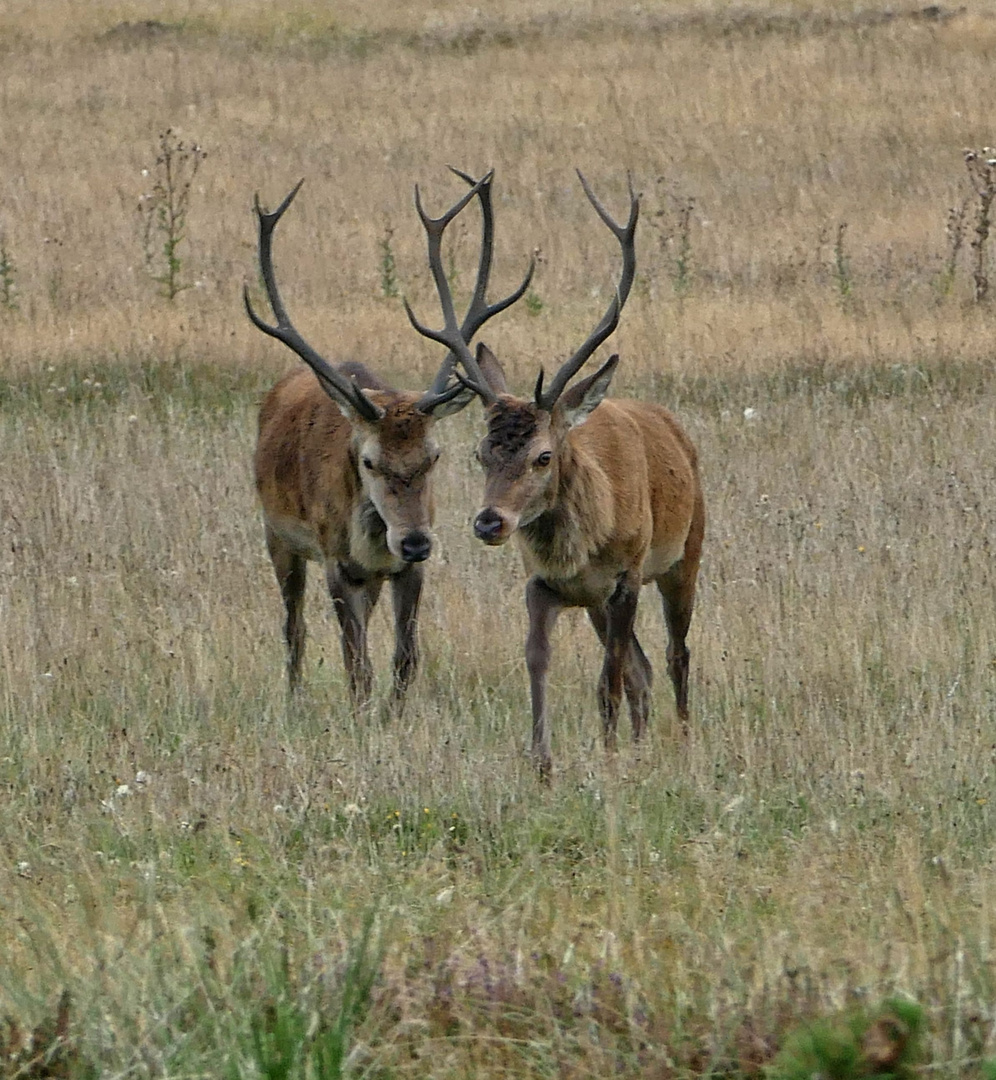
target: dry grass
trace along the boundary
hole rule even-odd
[[[952,18],[795,4],[728,13],[722,5],[574,5],[506,0],[474,14],[457,5],[339,4],[333,17],[303,4],[24,4],[0,3],[4,167],[0,174],[0,233],[14,262],[17,311],[0,310],[0,606],[2,1002],[31,1030],[64,987],[73,991],[85,1055],[112,1072],[233,1075],[248,1002],[266,1000],[284,948],[295,994],[321,1012],[368,910],[376,910],[381,972],[349,1067],[379,1075],[695,1075],[760,1067],[796,1017],[900,991],[929,1007],[932,1058],[960,1077],[991,1054],[996,634],[990,574],[996,425],[991,310],[974,307],[966,266],[944,291],[945,211],[964,195],[961,147],[989,143],[996,21],[974,5]],[[614,257],[571,172],[579,164],[613,207],[623,206],[627,167],[645,192],[638,281],[616,340],[624,361],[617,391],[664,400],[679,412],[702,452],[711,524],[692,643],[694,726],[681,737],[663,670],[663,623],[649,593],[639,618],[659,676],[650,743],[607,763],[596,743],[596,643],[580,615],[563,619],[554,667],[556,787],[541,791],[528,765],[521,570],[513,553],[476,548],[467,528],[480,483],[469,458],[480,417],[473,408],[446,425],[438,535],[423,623],[424,670],[403,720],[349,715],[336,637],[317,580],[311,587],[306,699],[290,711],[283,696],[279,604],[247,472],[258,396],[291,361],[247,324],[237,292],[255,274],[252,191],[273,205],[301,174],[309,179],[278,237],[277,264],[294,319],[316,345],[417,386],[439,361],[380,290],[381,244],[389,222],[403,290],[436,320],[410,188],[418,179],[432,208],[457,195],[443,164],[496,169],[500,284],[514,282],[538,245],[537,314],[511,313],[488,335],[522,387],[587,333],[613,285]],[[193,196],[185,270],[198,285],[168,305],[144,274],[136,210],[159,131],[169,124],[209,150]],[[693,196],[690,286],[676,292],[676,205]],[[467,285],[475,255],[476,222],[467,218],[447,253]],[[389,621],[378,615],[373,636],[378,676],[387,676]],[[849,278],[844,290],[832,247],[843,222]]]

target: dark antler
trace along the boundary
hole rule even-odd
[[[526,274],[519,287],[501,301],[488,305],[486,297],[492,263],[494,230],[491,194],[492,169],[479,180],[451,166],[452,171],[470,185],[471,190],[448,211],[437,219],[430,218],[423,209],[418,186],[414,189],[416,207],[427,234],[430,266],[443,310],[445,325],[443,331],[432,331],[417,320],[406,300],[405,307],[413,327],[421,334],[448,346],[450,350],[431,387],[418,406],[425,409],[424,401],[444,391],[458,361],[467,373],[467,379],[457,374],[458,383],[444,392],[451,396],[468,386],[487,402],[494,400],[494,395],[480,372],[468,344],[483,324],[521,298],[530,284],[536,262],[532,259]],[[483,224],[481,252],[475,288],[462,324],[457,328],[452,297],[442,264],[441,251],[442,236],[446,227],[474,195],[478,196],[481,205]]]
[[[583,344],[557,372],[545,393],[542,389],[543,377],[542,371],[536,384],[535,401],[540,408],[550,412],[568,384],[594,352],[616,328],[621,311],[628,297],[635,274],[635,233],[639,210],[639,198],[634,192],[631,175],[627,177],[630,197],[630,210],[627,222],[624,227],[615,222],[594,194],[583,174],[578,169],[578,175],[586,195],[601,219],[619,242],[622,252],[623,266],[619,282],[605,315]]]
[[[276,327],[265,323],[254,311],[249,294],[248,286],[244,286],[243,294],[246,311],[256,328],[287,345],[310,367],[329,396],[353,409],[365,420],[376,423],[383,415],[383,410],[373,403],[355,383],[338,372],[306,342],[293,326],[282,302],[276,282],[272,260],[272,235],[278,222],[293,200],[303,183],[303,178],[291,191],[275,211],[268,213],[262,209],[257,195],[254,201],[259,233],[258,245],[260,268],[269,303],[277,321]]]

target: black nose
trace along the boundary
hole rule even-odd
[[[403,539],[401,545],[401,556],[404,561],[410,563],[425,561],[431,553],[431,539],[425,532],[416,531],[406,535]]]
[[[497,538],[501,532],[503,525],[503,521],[500,515],[494,510],[489,507],[479,512],[474,522],[474,531],[477,538],[486,542]]]

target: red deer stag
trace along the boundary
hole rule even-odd
[[[295,331],[280,297],[272,263],[272,233],[301,186],[300,182],[273,213],[265,213],[256,197],[261,276],[277,325],[269,325],[254,312],[247,287],[244,291],[245,310],[256,327],[287,345],[308,365],[282,377],[262,402],[254,462],[255,480],[264,515],[266,541],[286,610],[287,669],[291,690],[298,688],[305,640],[303,605],[307,560],[322,562],[340,628],[343,655],[354,704],[370,700],[373,674],[367,648],[367,622],[386,579],[391,583],[395,629],[393,700],[400,704],[418,665],[417,614],[423,583],[423,562],[431,555],[433,510],[432,471],[440,453],[432,434],[435,422],[462,409],[475,395],[454,378],[455,357],[449,353],[426,392],[393,390],[358,363],[331,366]],[[476,196],[483,212],[482,245],[475,290],[458,334],[464,349],[486,321],[515,302],[529,286],[532,265],[518,290],[490,306],[486,300],[493,244],[492,171],[471,186],[471,190],[439,219],[428,219],[417,199],[418,210],[432,239]]]
[[[487,433],[477,451],[485,473],[484,505],[474,520],[474,532],[486,545],[499,546],[515,534],[530,578],[525,592],[529,624],[526,652],[532,699],[532,750],[542,776],[549,777],[552,766],[546,695],[551,632],[562,608],[585,607],[605,651],[598,696],[606,748],[614,748],[623,689],[628,699],[635,741],[640,738],[648,721],[652,668],[633,630],[641,585],[653,581],[661,594],[669,636],[668,665],[680,719],[687,724],[689,652],[685,641],[692,613],[704,528],[705,511],[694,446],[671,413],[657,403],[604,399],[619,358],[613,354],[593,375],[567,385],[616,326],[635,274],[635,232],[640,204],[630,185],[630,214],[624,227],[614,221],[579,174],[587,198],[621,246],[623,267],[618,287],[600,323],[572,357],[561,366],[546,391],[541,370],[532,401],[508,394],[501,365],[486,347],[478,345],[476,358],[460,337],[440,269],[433,267],[448,318],[442,332],[427,328],[408,315],[418,331],[449,346],[465,369],[465,380],[486,406]]]

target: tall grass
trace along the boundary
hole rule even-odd
[[[996,643],[991,574],[996,398],[991,381],[992,322],[967,273],[938,290],[963,145],[986,145],[995,23],[974,8],[952,19],[796,6],[731,15],[703,4],[633,10],[505,1],[476,16],[456,6],[341,5],[332,16],[303,5],[68,3],[0,8],[6,140],[0,214],[16,267],[17,308],[0,312],[0,611],[0,792],[0,1009],[34,1032],[67,989],[73,1006],[55,1069],[172,1076],[759,1075],[800,1022],[912,995],[924,1008],[926,1054],[940,1075],[977,1076],[992,1056],[993,773]],[[557,783],[543,791],[529,766],[521,568],[514,553],[476,547],[467,525],[479,498],[476,407],[445,423],[435,555],[421,619],[424,666],[402,719],[350,712],[335,627],[315,569],[306,602],[310,633],[303,699],[290,707],[284,691],[280,600],[264,548],[248,470],[258,400],[290,360],[250,329],[238,305],[239,284],[256,273],[251,193],[271,203],[302,174],[309,178],[274,256],[295,323],[332,358],[358,358],[407,386],[426,385],[440,358],[413,334],[383,283],[385,214],[399,291],[431,311],[423,237],[409,201],[417,179],[431,208],[455,194],[444,163],[496,171],[497,292],[539,245],[538,311],[509,313],[488,335],[519,390],[581,341],[603,308],[615,264],[571,171],[578,164],[621,206],[629,167],[651,201],[658,175],[687,196],[690,287],[676,295],[673,251],[641,232],[640,275],[615,343],[624,357],[614,392],[667,402],[700,448],[710,521],[692,644],[692,730],[682,735],[664,673],[663,618],[648,592],[638,630],[658,673],[650,740],[609,760],[598,747],[597,642],[580,612],[562,619],[551,678]],[[186,237],[198,284],[169,303],[150,297],[133,215],[150,138],[167,124],[213,148],[191,198]],[[466,217],[447,256],[469,283],[476,254],[477,221]],[[388,691],[391,619],[378,611],[371,633],[381,697]],[[843,304],[832,237],[843,220],[851,298]]]

